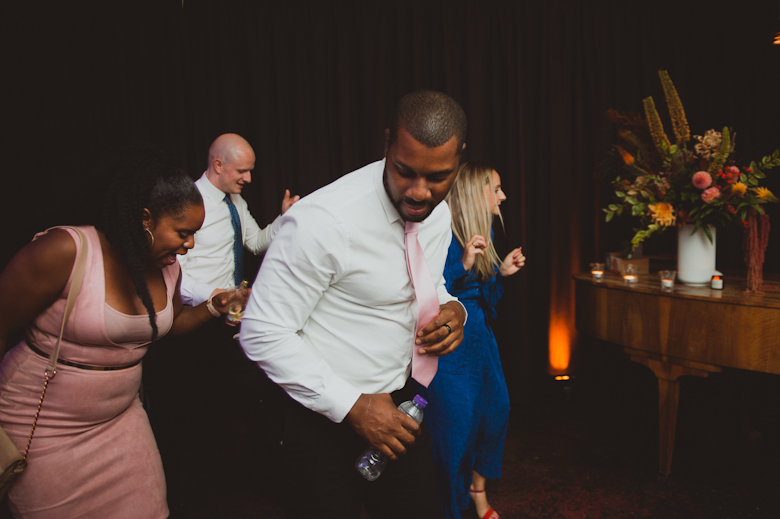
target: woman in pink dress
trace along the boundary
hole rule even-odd
[[[28,465],[9,492],[9,507],[14,517],[35,519],[81,517],[154,519],[168,517],[165,482],[160,456],[147,417],[138,396],[141,377],[141,362],[150,342],[168,333],[184,333],[212,318],[212,310],[225,311],[225,296],[196,307],[182,307],[178,287],[180,271],[176,257],[194,247],[194,236],[205,216],[201,197],[190,178],[173,165],[162,153],[149,147],[137,147],[124,151],[105,173],[115,179],[104,200],[104,215],[98,227],[79,227],[86,236],[88,246],[86,270],[81,289],[63,334],[56,375],[49,383],[27,460]],[[18,252],[0,275],[0,348],[4,352],[10,338],[23,327],[25,338],[5,354],[0,369],[0,424],[23,453],[43,385],[43,371],[57,342],[75,260],[81,247],[77,233],[71,229],[56,229],[43,234]]]

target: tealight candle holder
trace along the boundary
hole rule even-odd
[[[603,278],[605,265],[602,263],[591,263],[590,266],[591,270],[590,271],[593,279],[599,281]]]
[[[711,288],[714,289],[718,290],[722,290],[724,286],[723,278],[722,275],[713,275],[711,279]]]
[[[674,288],[675,279],[676,275],[676,271],[664,270],[659,272],[659,275],[662,288],[665,289],[670,290]]]
[[[638,282],[638,269],[636,265],[632,264],[626,264],[623,271],[623,279],[626,284],[633,284]]]

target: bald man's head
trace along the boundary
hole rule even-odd
[[[209,149],[209,163],[206,175],[212,184],[223,192],[233,194],[240,194],[245,184],[251,183],[251,172],[254,168],[255,156],[253,149],[244,138],[236,134],[228,133],[220,136],[213,142]]]

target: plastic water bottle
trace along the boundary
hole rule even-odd
[[[355,466],[358,472],[368,481],[374,481],[380,476],[387,464],[388,458],[373,446],[369,446],[357,460]],[[424,409],[428,403],[421,395],[416,395],[412,401],[406,401],[399,405],[398,409],[402,411],[412,418],[419,424],[423,422]]]

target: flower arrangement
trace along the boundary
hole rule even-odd
[[[610,121],[617,126],[620,143],[614,146],[613,163],[619,171],[613,183],[618,200],[604,209],[608,223],[614,216],[628,213],[640,221],[631,242],[633,249],[654,233],[663,231],[669,227],[694,224],[694,233],[702,229],[712,242],[709,225],[720,226],[739,224],[748,229],[756,214],[765,216],[762,204],[779,201],[767,188],[758,186],[766,171],[780,165],[780,150],[756,162],[750,162],[749,166],[738,165],[733,157],[735,134],[726,126],[721,131],[709,130],[702,136],[694,135],[692,140],[682,103],[668,73],[662,69],[659,73],[669,111],[675,142],[671,142],[666,133],[652,97],[643,99],[645,118],[633,113],[620,113],[610,109],[607,114]]]

